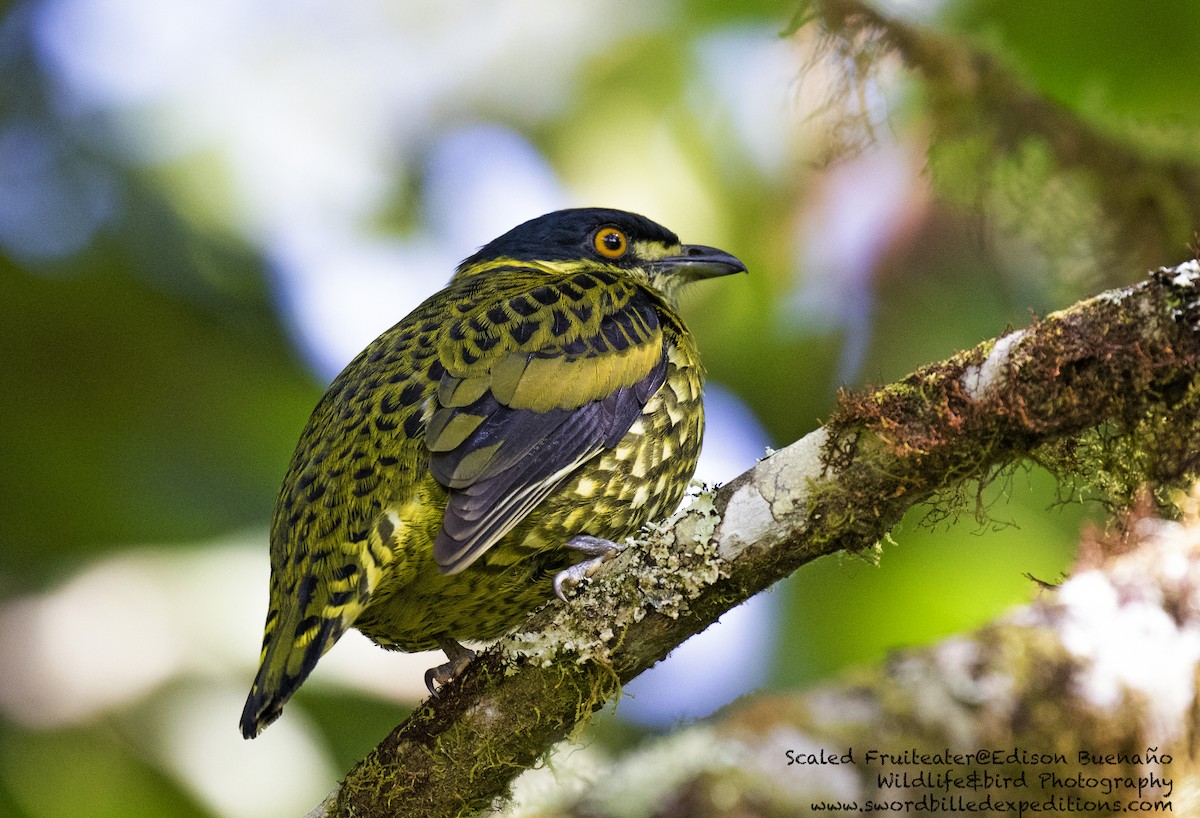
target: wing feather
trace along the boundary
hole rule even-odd
[[[434,543],[434,555],[443,573],[456,573],[466,568],[509,532],[586,461],[619,442],[665,379],[666,357],[663,335],[651,295],[631,283],[598,274],[540,285],[554,289],[533,300],[516,293],[497,303],[482,304],[449,328],[440,357],[446,370],[438,389],[426,439],[432,475],[450,490],[443,525]]]

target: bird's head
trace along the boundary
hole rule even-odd
[[[555,211],[524,222],[486,245],[459,265],[452,280],[457,281],[492,270],[514,266],[543,268],[549,273],[566,273],[605,269],[648,285],[674,305],[683,286],[697,280],[746,271],[744,264],[732,255],[712,247],[681,244],[676,234],[643,216],[619,210],[598,208],[579,208]]]

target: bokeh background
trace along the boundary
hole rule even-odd
[[[439,658],[384,653],[352,634],[333,649],[275,726],[250,743],[235,728],[258,652],[268,576],[266,529],[278,484],[304,420],[330,379],[365,344],[445,282],[456,262],[519,221],[561,206],[600,205],[641,211],[693,242],[717,245],[742,257],[751,274],[698,285],[684,306],[710,374],[709,429],[701,477],[725,481],[828,417],[838,388],[888,381],[1080,298],[1186,257],[1186,229],[1128,259],[1087,169],[1061,169],[1037,140],[996,148],[985,126],[946,132],[928,83],[891,58],[851,63],[825,46],[815,25],[794,30],[796,1],[474,0],[23,0],[0,5],[0,816],[286,816],[303,814],[423,696],[422,672]],[[981,623],[1037,592],[1025,573],[1053,581],[1068,567],[1078,531],[1096,512],[1036,468],[998,482],[961,515],[932,519],[920,508],[896,529],[876,561],[826,558],[744,607],[635,684],[615,711],[600,716],[585,743],[594,750],[621,746],[761,687],[794,687]],[[1136,7],[1117,0],[906,0],[881,7],[964,47],[986,51],[1084,125],[1114,134],[1148,157],[1194,162],[1200,136],[1200,5],[1178,0]]]

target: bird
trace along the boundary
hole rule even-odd
[[[449,660],[425,674],[431,694],[454,679],[474,654],[460,643],[493,640],[518,625],[528,613],[582,581],[644,525],[675,511],[695,471],[703,430],[702,369],[694,339],[679,315],[679,293],[693,281],[747,271],[739,258],[710,246],[681,244],[675,233],[641,215],[607,208],[572,208],[534,217],[493,240],[458,265],[446,286],[367,346],[332,382],[305,425],[279,491],[271,522],[269,602],[259,663],[239,724],[244,737],[253,738],[275,719],[324,654],[352,626],[381,647],[409,652],[441,648]]]

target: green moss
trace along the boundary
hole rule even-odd
[[[1178,331],[1166,315],[1188,333],[1200,314],[1200,300],[1195,287],[1200,267],[1185,266],[1155,273],[1165,304],[1159,305],[1142,290],[1137,311],[1124,303],[1136,290],[1113,291],[1035,323],[1019,334],[983,343],[944,362],[924,368],[900,382],[863,394],[841,393],[822,463],[838,473],[854,470],[854,479],[816,486],[809,496],[810,514],[821,514],[861,529],[887,520],[897,484],[904,487],[907,504],[915,493],[930,504],[929,524],[955,518],[970,506],[982,526],[990,522],[982,491],[992,481],[1009,478],[1024,454],[1063,481],[1065,497],[1079,498],[1075,487],[1082,478],[1109,507],[1128,508],[1152,486],[1158,507],[1163,508],[1171,491],[1200,472],[1200,455],[1193,444],[1200,434],[1200,386],[1194,352],[1187,343],[1146,343],[1154,335],[1169,337]],[[850,520],[848,508],[877,511],[871,519]]]

